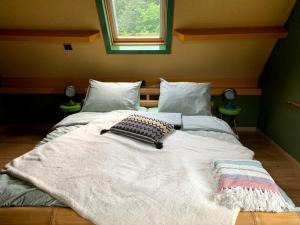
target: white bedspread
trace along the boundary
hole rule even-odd
[[[234,224],[238,213],[238,209],[231,210],[218,205],[208,199],[216,186],[210,171],[210,163],[212,159],[228,158],[251,159],[254,153],[239,144],[235,144],[207,137],[203,137],[189,134],[182,131],[176,131],[164,140],[164,148],[160,151],[150,145],[145,144],[109,133],[99,136],[100,129],[108,128],[125,117],[126,113],[115,112],[104,114],[101,118],[53,140],[12,161],[6,165],[7,173],[29,181],[41,189],[49,193],[54,197],[72,208],[82,216],[90,220],[97,225],[145,225],[230,225]]]

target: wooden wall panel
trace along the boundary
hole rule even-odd
[[[33,93],[42,94],[58,94],[63,93],[64,87],[67,85],[73,85],[76,87],[77,93],[85,93],[88,86],[88,79],[78,79],[74,78],[70,79],[56,78],[13,78],[9,77],[2,79],[2,87],[0,87],[0,93],[11,94],[35,94]],[[257,86],[257,79],[223,79],[195,78],[192,81],[190,76],[188,79],[179,80],[179,79],[174,78],[169,81],[182,81],[205,82],[210,82],[212,86],[211,87],[211,95],[220,95],[224,89],[229,88],[235,88],[239,95],[261,95],[261,90]],[[145,81],[148,88],[142,90],[142,94],[149,95],[159,95],[159,80],[158,79],[155,81],[151,79],[149,83],[146,79]],[[103,81],[117,82],[128,81],[137,81],[133,79],[129,79],[124,77],[124,79],[97,79]]]

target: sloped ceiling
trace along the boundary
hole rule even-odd
[[[172,53],[168,55],[106,55],[102,37],[93,43],[73,43],[73,50],[70,55],[66,54],[63,49],[63,45],[59,43],[43,43],[0,41],[0,75],[8,77],[74,77],[86,78],[95,77],[110,77],[123,80],[127,77],[139,79],[155,79],[161,76],[172,79],[183,80],[189,77],[196,78],[200,77],[211,78],[258,78],[277,40],[266,39],[262,40],[229,40],[181,42],[174,37],[172,45]],[[203,28],[226,27],[251,27],[280,26],[284,25],[296,1],[294,0],[181,0],[175,0],[174,23],[174,28]],[[93,30],[101,30],[98,18],[95,0],[2,0],[0,10],[0,28],[38,29]]]

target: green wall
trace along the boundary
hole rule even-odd
[[[263,93],[261,98],[261,102],[259,122],[259,128],[264,132],[291,155],[300,161],[300,109],[291,106],[287,104],[287,101],[292,100],[300,100],[300,3],[297,1],[295,8],[287,23],[287,27],[289,32],[288,38],[278,41],[274,50],[262,74],[260,82],[263,88]]]
[[[10,94],[0,94],[0,124],[15,123],[54,123],[60,120],[62,116],[59,111],[59,104],[64,101],[64,96],[62,95],[27,94],[23,95],[19,94],[14,95]]]

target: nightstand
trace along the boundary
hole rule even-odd
[[[240,114],[241,110],[241,108],[237,106],[236,107],[231,109],[229,108],[225,108],[224,105],[220,105],[218,108],[219,114],[220,112],[221,119],[225,120],[225,122],[227,117],[229,120],[228,122],[230,126],[234,129],[235,133],[237,133],[236,124],[236,117]]]
[[[73,102],[71,103],[64,103],[59,106],[60,107],[60,111],[65,114],[71,114],[79,112],[81,109],[81,104],[77,102]]]

